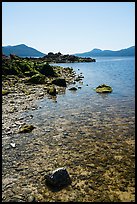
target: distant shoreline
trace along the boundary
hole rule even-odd
[[[96,48],[90,51],[81,53],[77,53],[69,54],[70,55],[70,56],[83,57],[88,57],[92,58],[97,57],[111,57],[115,56],[117,57],[131,56],[135,56],[135,46],[132,46],[130,47],[115,51],[111,50],[104,50],[98,49]],[[19,44],[21,45],[11,46],[2,46],[2,53],[3,53],[8,56],[11,54],[15,54],[16,55],[24,58],[25,57],[29,57],[36,58],[43,57],[47,55],[50,53],[54,53],[53,52],[49,52],[48,54],[45,53],[45,54],[31,47],[27,46],[24,44]],[[63,55],[69,55],[67,54],[65,54]],[[58,53],[60,53],[59,51]],[[57,54],[56,52],[55,54]]]

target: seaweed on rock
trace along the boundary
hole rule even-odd
[[[96,92],[99,93],[111,93],[112,92],[112,88],[109,86],[105,84],[101,84],[103,85],[98,85],[100,86],[96,87]]]

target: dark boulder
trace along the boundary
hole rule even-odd
[[[39,67],[38,71],[42,74],[48,77],[51,76],[51,77],[55,77],[56,75],[55,71],[54,71],[52,66],[51,66],[47,63],[43,65],[44,66]]]
[[[69,175],[66,169],[64,168],[59,168],[55,170],[51,173],[47,175],[45,175],[46,183],[46,184],[54,190],[54,189],[59,190],[59,189],[67,186],[71,184],[71,180]]]
[[[66,80],[62,78],[58,78],[54,80],[53,79],[52,84],[54,84],[58,86],[66,87],[67,85],[66,84]]]
[[[78,89],[76,87],[73,87],[69,88],[69,90],[76,91]]]
[[[41,84],[45,83],[45,76],[41,74],[37,73],[39,74],[36,74],[29,78],[26,82],[28,83],[37,84]]]

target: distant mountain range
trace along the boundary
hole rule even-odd
[[[20,57],[41,57],[45,56],[45,54],[31,47],[29,47],[24,44],[19,44],[21,45],[11,46],[3,46],[2,49],[2,53],[6,55],[7,56],[11,55],[9,54],[14,54]]]
[[[122,49],[117,51],[107,50],[96,49],[96,48],[88,52],[80,53],[73,54],[76,56],[81,57],[98,57],[113,56],[134,56],[135,54],[135,46],[133,46],[125,49]]]
[[[79,57],[97,57],[114,56],[134,56],[135,54],[135,46],[133,46],[125,49],[123,49],[116,51],[108,50],[94,49],[88,52],[72,54]],[[11,55],[9,54],[14,54],[21,57],[42,57],[47,55],[31,47],[29,47],[24,44],[19,44],[21,45],[11,46],[3,46],[2,49],[2,53],[6,55],[7,56]]]

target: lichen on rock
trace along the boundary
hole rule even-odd
[[[112,88],[109,86],[105,84],[101,84],[103,85],[98,85],[100,86],[96,87],[96,92],[99,93],[111,93],[112,92]]]
[[[27,83],[42,84],[45,83],[45,76],[41,74],[37,73],[39,74],[36,74],[31,77],[27,80]]]
[[[35,127],[32,125],[28,125],[27,124],[23,125],[19,130],[19,133],[28,133],[32,131]]]

